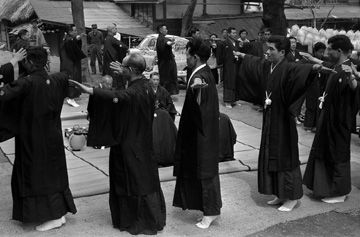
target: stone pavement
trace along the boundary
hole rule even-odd
[[[342,212],[359,208],[360,194],[358,187],[360,187],[360,151],[359,138],[354,136],[352,142],[352,160],[353,190],[345,203],[334,205],[325,204],[313,199],[306,189],[304,196],[296,209],[289,213],[278,212],[276,208],[267,206],[265,202],[273,197],[261,195],[257,192],[257,180],[256,176],[257,158],[260,141],[261,114],[255,110],[253,106],[244,102],[242,106],[238,106],[230,110],[222,106],[221,111],[229,115],[237,133],[237,142],[235,146],[235,161],[220,163],[220,174],[223,205],[221,218],[208,230],[200,230],[193,226],[200,212],[180,210],[171,206],[175,183],[172,174],[172,167],[160,168],[159,171],[162,182],[161,184],[167,205],[167,224],[164,230],[158,235],[166,236],[246,236],[279,224],[333,211]],[[45,233],[39,233],[33,230],[33,225],[23,225],[11,220],[11,211],[12,205],[10,188],[11,164],[14,158],[13,140],[8,141],[0,144],[1,148],[10,162],[0,158],[0,206],[0,236],[18,236],[22,235],[31,236],[115,236],[128,234],[112,228],[108,203],[108,149],[101,150],[88,147],[79,152],[74,152],[68,147],[67,140],[64,139],[67,158],[70,186],[73,193],[78,210],[78,214],[66,216],[68,221],[65,227]],[[81,126],[87,126],[86,113],[87,97],[83,95],[79,101],[80,107],[74,108],[64,104],[62,116],[63,129],[79,124]],[[306,132],[299,126],[299,150],[302,163],[306,163],[313,137],[312,133]],[[184,98],[184,91],[175,100],[176,109],[180,112]],[[270,232],[265,231],[265,235],[258,236],[277,236],[276,231]],[[301,165],[304,171],[305,165]]]

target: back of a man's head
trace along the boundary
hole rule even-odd
[[[208,43],[201,39],[193,39],[189,41],[186,47],[189,51],[189,54],[193,56],[197,55],[200,58],[201,62],[205,62],[209,59],[211,52],[211,51],[210,47]]]
[[[267,41],[269,43],[274,43],[275,47],[278,51],[284,50],[286,56],[289,53],[290,49],[290,41],[287,37],[278,35],[271,35]]]
[[[331,49],[336,50],[341,49],[344,54],[350,54],[354,48],[349,38],[345,35],[336,35],[330,38],[329,37],[328,44],[330,45]]]
[[[137,53],[132,53],[123,60],[126,61],[126,65],[134,69],[135,69],[135,73],[140,75],[141,74],[145,71],[146,67],[146,63],[145,59],[141,54]]]
[[[48,59],[48,55],[46,50],[42,47],[29,47],[27,50],[27,59],[35,68],[40,69],[44,68],[46,64]]]

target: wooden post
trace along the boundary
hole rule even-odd
[[[203,11],[202,15],[205,16],[207,15],[207,0],[203,0]]]

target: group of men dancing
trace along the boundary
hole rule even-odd
[[[0,142],[15,137],[15,160],[11,183],[13,198],[13,219],[23,222],[38,222],[36,229],[40,232],[60,227],[66,222],[65,216],[68,212],[77,213],[68,182],[60,116],[64,99],[67,95],[69,85],[75,86],[79,90],[90,95],[88,107],[89,121],[88,146],[110,146],[109,165],[110,188],[109,201],[113,227],[134,234],[155,234],[163,229],[166,223],[166,213],[165,202],[160,183],[157,162],[153,155],[152,126],[156,106],[155,93],[148,80],[143,75],[146,65],[145,59],[139,54],[129,54],[121,62],[110,62],[111,71],[127,80],[127,89],[92,88],[73,80],[65,73],[47,74],[45,69],[47,54],[40,46],[26,50],[20,49],[9,63],[0,68],[1,79],[0,98]],[[234,50],[229,57],[242,59],[239,75],[239,99],[263,105],[263,123],[258,163],[258,188],[260,193],[275,196],[268,205],[280,205],[278,211],[291,211],[303,194],[302,183],[312,190],[315,196],[328,203],[344,202],[351,189],[350,168],[350,128],[354,109],[359,73],[348,59],[353,47],[348,37],[339,34],[328,40],[328,61],[324,62],[308,54],[304,55],[309,63],[289,63],[286,58],[290,48],[290,40],[282,36],[271,36],[267,41],[267,59],[250,55]],[[211,53],[210,44],[198,38],[193,38],[186,46],[187,65],[191,72],[186,87],[186,95],[179,124],[174,159],[174,175],[176,179],[173,206],[185,209],[200,210],[203,214],[195,226],[205,229],[220,215],[222,204],[218,166],[219,146],[219,101],[214,77],[207,63]],[[308,87],[315,82],[319,73],[326,75],[326,84],[323,97],[319,104],[321,112],[307,167],[303,179],[300,170],[297,132],[295,119],[299,104]],[[23,65],[28,72],[28,76],[14,80],[14,65],[24,59]],[[159,41],[163,40],[164,48],[171,48],[172,42],[159,37]],[[169,68],[174,66],[170,60],[172,55],[165,61],[159,60],[159,64],[167,64]],[[170,83],[165,86],[171,94],[176,93],[176,88]],[[160,81],[170,73],[159,71]],[[165,37],[166,29],[162,28]]]

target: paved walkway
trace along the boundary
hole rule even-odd
[[[222,200],[223,200],[222,216],[209,230],[200,230],[193,226],[200,212],[184,211],[172,207],[172,199],[175,183],[172,176],[172,167],[160,168],[161,184],[167,205],[167,224],[160,236],[243,236],[255,233],[277,224],[332,211],[344,212],[355,208],[359,208],[360,192],[356,187],[360,187],[360,153],[359,138],[353,137],[352,148],[353,190],[344,204],[330,205],[312,199],[307,190],[298,207],[293,212],[287,213],[278,212],[276,208],[267,206],[266,201],[272,198],[258,194],[256,174],[257,158],[260,141],[261,114],[254,109],[252,105],[243,102],[243,106],[238,106],[230,110],[221,106],[221,110],[230,116],[238,136],[235,148],[235,161],[220,163]],[[0,162],[0,207],[0,230],[1,236],[15,236],[19,235],[34,236],[119,236],[119,231],[112,228],[108,203],[108,149],[101,150],[88,147],[79,152],[73,152],[68,147],[67,140],[64,139],[67,158],[70,185],[79,211],[75,216],[69,215],[66,227],[46,233],[40,233],[33,231],[33,225],[22,225],[17,222],[11,221],[11,208],[12,208],[10,187],[11,167],[10,162]],[[88,122],[85,118],[87,96],[82,96],[79,102],[81,106],[76,109],[65,104],[62,112],[63,129],[75,125],[86,126]],[[299,146],[301,162],[306,163],[313,137],[313,133],[308,133],[299,127]],[[13,141],[12,140],[0,144],[0,146],[11,163],[14,158]],[[175,104],[179,112],[184,99],[184,93],[180,93]],[[129,235],[122,231],[120,235]],[[105,193],[102,195],[91,195]]]

